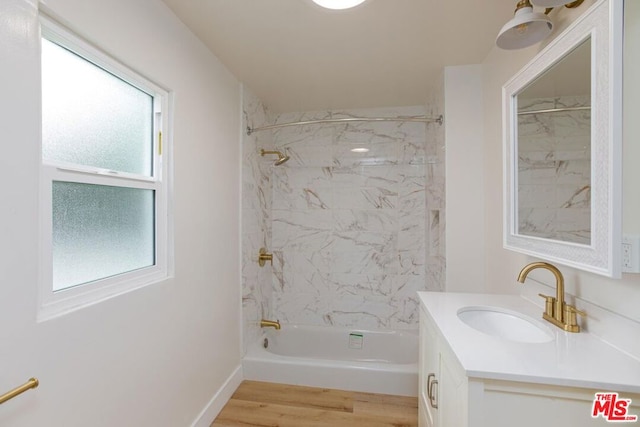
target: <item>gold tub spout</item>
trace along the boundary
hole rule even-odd
[[[280,330],[281,328],[279,321],[275,321],[262,319],[260,323],[260,326],[263,327],[272,327],[276,329],[276,330]]]

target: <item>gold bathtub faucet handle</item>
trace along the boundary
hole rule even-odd
[[[260,266],[260,267],[264,267],[267,261],[269,261],[273,266],[273,256],[271,253],[267,253],[267,252],[266,248],[260,248],[259,253],[258,262]]]

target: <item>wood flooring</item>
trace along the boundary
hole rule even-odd
[[[236,427],[240,426],[279,427],[412,427],[418,425],[417,398],[365,393],[251,381],[244,381],[239,387],[210,427]]]

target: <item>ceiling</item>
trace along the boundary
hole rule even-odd
[[[163,0],[227,67],[241,81],[274,112],[287,112],[332,109],[424,105],[444,66],[480,63],[494,45],[495,38],[502,25],[513,16],[517,0],[369,0],[354,9],[335,11],[322,9],[309,0]]]

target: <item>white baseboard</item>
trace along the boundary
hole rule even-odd
[[[242,381],[243,379],[242,367],[240,364],[228,378],[220,389],[219,389],[206,406],[197,417],[191,427],[210,427],[211,424],[231,397]]]

